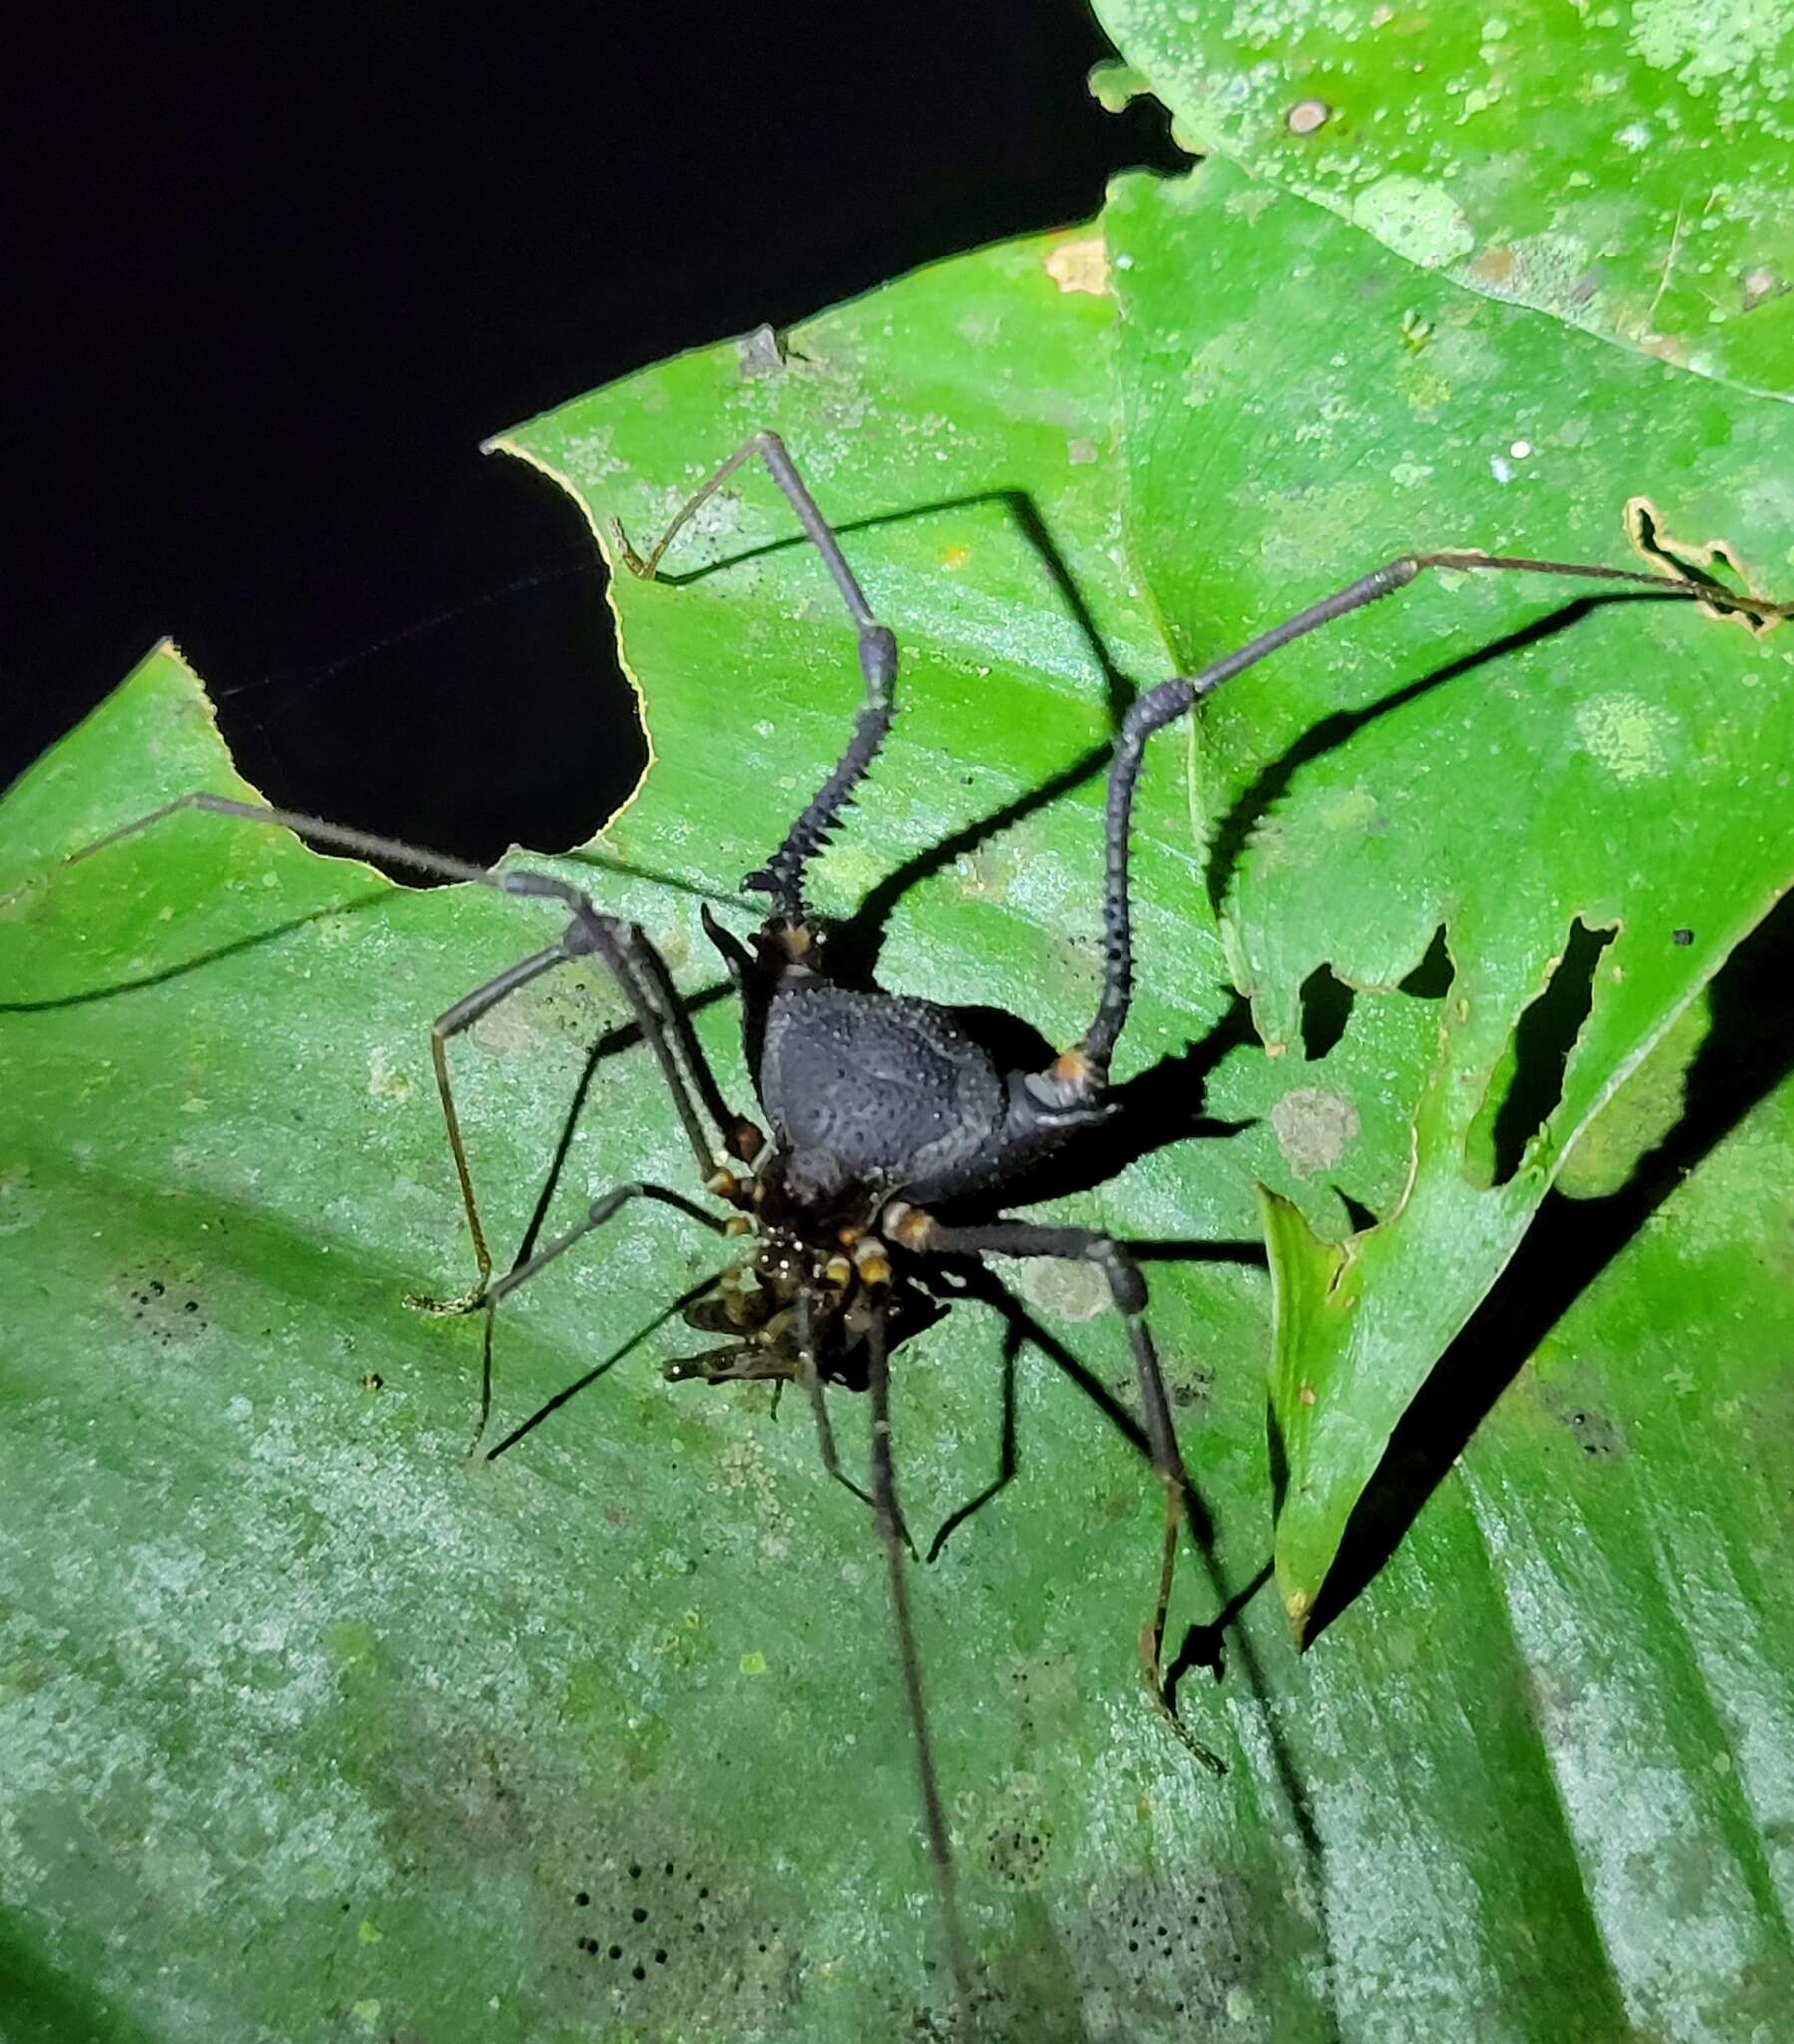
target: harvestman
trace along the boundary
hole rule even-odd
[[[176,799],[74,854],[81,858],[187,808],[287,827],[317,842],[408,866],[424,874],[559,903],[570,919],[560,937],[477,987],[432,1025],[432,1059],[478,1272],[474,1289],[442,1310],[484,1310],[480,1430],[491,1412],[491,1319],[498,1302],[633,1201],[655,1201],[721,1235],[749,1238],[747,1256],[680,1307],[687,1321],[726,1343],[668,1372],[711,1381],[796,1381],[808,1395],[824,1466],[872,1508],[885,1553],[926,1834],[964,2029],[970,2034],[970,1981],[908,1601],[905,1533],[893,1471],[887,1390],[892,1339],[939,1314],[922,1282],[932,1260],[996,1256],[1087,1260],[1098,1267],[1130,1340],[1150,1459],[1164,1491],[1165,1519],[1155,1598],[1138,1640],[1150,1700],[1198,1760],[1218,1773],[1223,1764],[1177,1722],[1165,1693],[1163,1643],[1188,1483],[1146,1314],[1147,1285],[1127,1249],[1101,1231],[1001,1217],[1002,1196],[1032,1167],[1111,1115],[1110,1062],[1129,1011],[1133,982],[1128,866],[1132,806],[1146,740],[1234,676],[1317,628],[1401,589],[1427,569],[1526,572],[1626,584],[1775,620],[1791,608],[1710,585],[1625,569],[1457,551],[1407,553],[1308,606],[1195,675],[1169,679],[1137,695],[1116,739],[1106,802],[1102,990],[1083,1037],[1041,1070],[1004,1070],[944,1005],[836,982],[827,967],[827,930],[805,903],[805,871],[836,829],[893,722],[898,654],[779,437],[755,434],[702,484],[645,555],[612,524],[623,566],[647,580],[692,514],[748,459],[761,458],[824,561],[856,630],[865,695],[845,750],[771,858],[742,884],[771,898],[770,913],[745,943],[701,912],[742,1002],[744,1052],[766,1127],[728,1108],[664,961],[639,926],[601,912],[580,888],[543,872],[495,871],[304,814],[196,791]],[[636,1180],[609,1189],[578,1224],[494,1279],[449,1075],[446,1045],[520,988],[563,964],[592,956],[609,969],[660,1068],[706,1192],[734,1211],[725,1219],[671,1187]],[[828,1381],[866,1386],[872,1403],[870,1492],[841,1470],[825,1400]]]

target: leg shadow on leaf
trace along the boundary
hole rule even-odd
[[[1374,1580],[1488,1412],[1553,1325],[1570,1309],[1683,1179],[1794,1067],[1794,1050],[1785,1027],[1785,990],[1794,974],[1794,895],[1788,895],[1739,948],[1711,983],[1712,1023],[1688,1076],[1683,1117],[1663,1142],[1641,1160],[1624,1188],[1604,1199],[1582,1201],[1550,1192],[1507,1270],[1445,1354],[1395,1430],[1381,1464],[1351,1518],[1337,1559],[1317,1601],[1307,1640],[1311,1644]]]
[[[1187,1628],[1181,1645],[1166,1669],[1166,1699],[1175,1704],[1178,1686],[1192,1670],[1206,1670],[1218,1686],[1225,1674],[1228,1654],[1251,1702],[1275,1787],[1294,1831],[1302,1884],[1318,1920],[1320,1951],[1331,1953],[1324,1851],[1309,1792],[1271,1704],[1271,1689],[1257,1651],[1241,1620],[1246,1607],[1272,1578],[1269,1558],[1242,1584],[1222,1560],[1212,1514],[1193,1480],[1187,1495],[1185,1536],[1217,1608],[1214,1618]],[[1143,1459],[1149,1453],[1143,1429],[1098,1377],[1027,1306],[994,1272],[969,1262],[960,1272],[964,1297],[986,1305],[1000,1317],[1012,1342],[1031,1345],[1059,1369]],[[1330,2044],[1340,2036],[1336,2011],[1322,1998],[1319,2035]],[[1016,1472],[1015,1444],[1008,1441],[1005,1479]],[[1242,1262],[1256,1260],[1245,1246],[1232,1246],[1232,1256]]]
[[[0,1014],[37,1014],[77,1008],[154,988],[224,962],[330,918],[352,915],[390,902],[390,889],[362,893],[342,902],[325,905],[195,954],[121,980],[41,998],[0,1001]]]
[[[1236,878],[1255,829],[1290,792],[1301,768],[1345,746],[1360,732],[1452,682],[1475,674],[1486,666],[1542,644],[1611,607],[1679,600],[1650,590],[1576,597],[1495,639],[1477,645],[1358,710],[1333,712],[1322,718],[1278,756],[1267,762],[1215,827],[1206,880],[1211,908],[1220,915]]]

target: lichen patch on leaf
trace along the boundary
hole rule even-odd
[[[1270,1117],[1282,1154],[1292,1169],[1303,1177],[1336,1168],[1361,1125],[1357,1110],[1344,1095],[1310,1086],[1293,1089],[1278,1101]]]

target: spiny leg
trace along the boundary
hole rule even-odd
[[[914,1250],[947,1254],[999,1254],[1020,1257],[1053,1257],[1095,1262],[1104,1274],[1113,1303],[1125,1322],[1134,1359],[1149,1452],[1165,1496],[1165,1526],[1153,1614],[1140,1630],[1139,1644],[1142,1678],[1153,1705],[1198,1762],[1216,1775],[1226,1773],[1226,1764],[1180,1722],[1166,1698],[1163,1676],[1163,1644],[1189,1485],[1159,1364],[1146,1318],[1147,1288],[1136,1263],[1114,1238],[1089,1229],[1010,1221],[958,1227],[944,1225],[919,1209],[910,1209],[893,1227],[897,1239]]]
[[[773,894],[782,915],[795,924],[804,921],[803,878],[806,864],[823,848],[876,757],[894,719],[898,653],[895,635],[876,619],[831,527],[822,515],[779,436],[764,430],[748,439],[688,499],[645,556],[637,554],[615,519],[610,525],[624,565],[638,577],[651,578],[670,544],[699,508],[739,466],[756,456],[760,457],[821,555],[855,626],[866,695],[847,746],[836,765],[767,864],[744,880],[744,887]]]
[[[1777,619],[1794,613],[1794,607],[1675,578],[1613,567],[1482,554],[1474,551],[1413,552],[1390,562],[1293,615],[1193,676],[1172,678],[1138,695],[1124,718],[1111,765],[1105,817],[1104,982],[1096,1015],[1083,1040],[1051,1069],[1070,1097],[1097,1099],[1106,1087],[1111,1058],[1132,1002],[1132,964],[1128,866],[1132,806],[1147,739],[1238,674],[1310,632],[1404,588],[1426,570],[1520,572],[1619,583],[1637,590],[1681,597]]]
[[[883,1305],[872,1312],[867,1334],[868,1382],[871,1404],[871,1481],[875,1513],[886,1560],[907,1705],[911,1722],[926,1834],[954,1979],[961,2034],[968,2044],[974,2035],[969,1971],[958,1911],[950,1839],[939,1791],[927,1720],[920,1662],[909,1605],[905,1547],[890,1438],[888,1356]]]

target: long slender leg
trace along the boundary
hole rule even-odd
[[[622,962],[601,952],[628,995],[644,1036],[653,1047],[702,1170],[709,1160],[677,1066],[665,1039],[665,1030],[676,1027],[688,1052],[688,1064],[726,1140],[732,1120],[735,1154],[747,1156],[760,1139],[752,1123],[729,1115],[657,951],[635,925],[611,925],[620,936]],[[485,1306],[481,1343],[481,1415],[471,1445],[477,1448],[490,1412],[495,1314],[488,1306],[491,1263],[479,1218],[447,1068],[446,1037],[468,1027],[506,995],[571,954],[564,942],[519,964],[458,1004],[432,1028],[432,1052],[449,1138],[479,1267],[476,1288],[458,1298],[444,1302],[413,1294],[406,1301],[417,1309],[440,1313],[466,1312]],[[548,1178],[511,1267],[512,1276],[529,1263],[588,1090],[597,1055],[595,1046],[564,1118]],[[708,1178],[710,1189],[726,1193],[736,1190],[731,1176],[723,1171]],[[653,967],[652,996],[642,993],[644,980],[633,976],[643,966]]]
[[[591,1205],[585,1218],[492,1283],[487,1297],[494,1306],[589,1234],[606,1223],[632,1199],[647,1199],[672,1207],[719,1235],[728,1233],[726,1223],[680,1192],[651,1182],[633,1181],[614,1187]]]
[[[627,1041],[627,1032],[614,1029],[601,1034],[591,1046],[563,1120],[549,1167],[512,1263],[513,1270],[529,1261],[546,1221],[597,1066],[603,1054]],[[765,1140],[755,1125],[744,1118],[732,1117],[720,1101],[706,1061],[691,1032],[686,1011],[673,992],[658,953],[644,940],[643,953],[659,970],[659,984],[665,998],[663,1012],[670,1012],[683,1033],[695,1079],[721,1128],[729,1118],[735,1121],[735,1136],[726,1146],[743,1161],[750,1161]],[[484,1318],[481,1367],[484,1377],[491,1373],[495,1317],[488,1313]],[[723,1171],[709,1181],[710,1188],[730,1197],[739,1189],[729,1184],[730,1175]],[[483,1303],[483,1291],[468,1303]],[[428,1305],[414,1297],[409,1304]]]
[[[488,885],[507,892],[556,895],[571,902],[578,890],[544,875],[500,874],[447,855],[268,804],[246,802],[205,791],[193,790],[111,830],[69,854],[66,863],[76,863],[184,811],[195,810],[283,827],[307,838],[368,858],[383,858],[435,877]],[[535,884],[513,885],[524,880]]]
[[[826,1471],[869,1509],[877,1510],[873,1497],[850,1478],[840,1465],[832,1424],[827,1409],[825,1388],[816,1365],[814,1348],[813,1311],[809,1294],[801,1291],[797,1299],[799,1379],[809,1401],[816,1431],[819,1456]],[[903,1536],[907,1544],[909,1537],[906,1530]]]
[[[804,483],[781,439],[769,430],[752,435],[688,499],[646,555],[638,555],[615,520],[611,527],[623,564],[638,577],[651,578],[668,547],[698,509],[739,466],[756,456],[762,459],[824,561],[855,626],[866,695],[847,746],[831,772],[800,814],[781,846],[765,866],[744,880],[745,887],[773,895],[782,914],[793,923],[804,921],[803,878],[805,867],[827,841],[880,749],[894,717],[898,653],[895,635],[875,618],[834,534]]]
[[[597,1066],[606,1049],[626,1040],[622,1031],[614,1029],[603,1033],[591,1044],[577,1084],[568,1104],[544,1180],[510,1268],[518,1269],[533,1255],[560,1180]],[[483,1315],[481,1353],[482,1381],[491,1381],[496,1315],[489,1311]],[[484,1304],[484,1287],[474,1303]]]
[[[493,1265],[480,1219],[445,1052],[449,1039],[471,1027],[513,992],[567,959],[565,945],[558,943],[511,966],[446,1010],[431,1026],[431,1057],[446,1129],[476,1260],[477,1279],[471,1290],[447,1301],[420,1294],[408,1295],[406,1302],[417,1310],[450,1315],[471,1311],[483,1303]]]
[[[486,1460],[494,1460],[509,1450],[638,1347],[649,1336],[673,1319],[715,1287],[720,1274],[710,1274],[661,1310],[605,1358],[549,1398],[487,1453]]]
[[[992,1481],[954,1511],[942,1523],[929,1546],[926,1559],[933,1564],[953,1532],[999,1495],[1017,1474],[1016,1362],[1021,1343],[1021,1329],[1011,1322],[1005,1326],[1002,1357],[1001,1418],[998,1470]]]
[[[1150,1461],[1150,1448],[1143,1428],[1052,1330],[1035,1317],[987,1265],[971,1264],[964,1272],[965,1295],[993,1309],[1017,1343],[1031,1345],[1065,1375],[1138,1454]],[[1162,1689],[1174,1709],[1179,1678],[1191,1667],[1207,1668],[1218,1682],[1222,1677],[1223,1640],[1245,1607],[1271,1577],[1268,1558],[1244,1587],[1231,1588],[1213,1547],[1211,1521],[1194,1487],[1184,1492],[1185,1523],[1219,1604],[1215,1617],[1187,1629],[1182,1646],[1164,1674]],[[1239,1649],[1248,1668],[1251,1660],[1249,1645]]]
[[[523,1264],[533,1254],[547,1220],[597,1068],[604,1055],[627,1041],[627,1028],[614,1027],[601,1033],[590,1045],[576,1085],[568,1103],[551,1157],[528,1222],[512,1259],[513,1267]]]
[[[1130,1411],[1054,1333],[1029,1311],[987,1266],[976,1264],[966,1279],[966,1295],[986,1305],[1004,1321],[1005,1327],[1018,1343],[1032,1344],[1086,1397],[1124,1441],[1149,1464],[1152,1452],[1145,1431]]]
[[[677,994],[663,957],[638,926],[625,925],[630,962],[637,969],[644,994],[653,1005],[666,1034],[676,1044],[692,1081],[729,1154],[751,1165],[766,1143],[763,1131],[750,1119],[732,1110],[724,1101],[707,1058],[693,1028],[687,1008]]]
[[[1225,1763],[1182,1725],[1166,1700],[1163,1676],[1163,1642],[1189,1485],[1156,1352],[1146,1320],[1147,1287],[1137,1265],[1119,1242],[1095,1230],[1011,1221],[960,1227],[943,1225],[919,1209],[911,1209],[893,1226],[897,1238],[910,1248],[945,1254],[1001,1254],[1019,1257],[1057,1257],[1095,1262],[1103,1272],[1115,1306],[1124,1319],[1133,1353],[1148,1447],[1165,1496],[1165,1527],[1153,1615],[1141,1629],[1139,1643],[1142,1678],[1151,1701],[1193,1756],[1214,1774],[1225,1773]]]
[[[726,1223],[679,1192],[649,1182],[631,1181],[613,1188],[593,1203],[580,1223],[516,1266],[487,1289],[484,1300],[486,1318],[479,1418],[470,1450],[478,1445],[490,1417],[492,1394],[492,1325],[498,1302],[589,1234],[606,1223],[626,1204],[635,1199],[648,1199],[674,1209],[718,1234],[726,1233]]]
[[[716,1162],[662,1011],[637,962],[648,941],[639,928],[593,912],[585,918],[581,936],[609,968],[628,998],[637,1023],[659,1066],[688,1140],[700,1181],[709,1182]]]
[[[494,871],[394,839],[336,824],[301,812],[194,791],[134,819],[69,855],[72,864],[189,809],[281,827],[328,846],[404,865],[435,877],[482,885],[514,897],[552,899],[568,910],[572,918],[560,941],[494,977],[438,1018],[432,1030],[432,1059],[481,1278],[467,1305],[483,1298],[491,1265],[478,1214],[445,1059],[445,1042],[539,974],[587,954],[604,962],[627,999],[635,1023],[655,1056],[690,1143],[700,1179],[709,1180],[716,1161],[691,1095],[693,1086],[712,1115],[724,1145],[748,1162],[764,1142],[755,1125],[728,1109],[659,953],[638,926],[600,912],[582,890],[551,875],[528,871]]]
[[[559,942],[501,972],[441,1016],[432,1029],[432,1060],[478,1269],[477,1289],[448,1310],[484,1305],[479,1419],[472,1445],[477,1446],[491,1415],[495,1300],[616,1210],[601,1200],[581,1226],[537,1256],[522,1252],[505,1279],[492,1287],[490,1255],[481,1225],[446,1061],[446,1041],[540,974],[581,956],[595,955],[605,964],[627,999],[635,1024],[654,1054],[690,1144],[700,1178],[727,1194],[733,1181],[714,1173],[715,1159],[691,1096],[692,1083],[712,1114],[725,1145],[749,1162],[764,1139],[750,1122],[729,1112],[658,952],[638,927],[598,911],[584,891],[551,875],[526,871],[496,872],[401,841],[328,822],[305,813],[195,790],[133,820],[69,855],[71,864],[188,809],[286,828],[329,846],[411,867],[432,876],[482,885],[511,896],[557,900],[572,916]],[[616,1202],[640,1195],[673,1203],[720,1233],[723,1223],[681,1196],[655,1187],[622,1188]],[[562,1151],[571,1133],[571,1115],[562,1135]]]
[[[1713,589],[1710,585],[1620,568],[1454,551],[1410,553],[1390,562],[1288,618],[1193,676],[1173,678],[1143,692],[1130,707],[1117,741],[1110,772],[1105,823],[1106,866],[1103,918],[1105,950],[1104,982],[1096,1016],[1084,1039],[1053,1068],[1053,1077],[1079,1097],[1095,1098],[1105,1088],[1112,1053],[1126,1019],[1133,989],[1128,868],[1132,805],[1147,738],[1237,675],[1297,639],[1407,586],[1426,570],[1439,569],[1534,573],[1624,584],[1633,588],[1714,603],[1772,618],[1794,615],[1794,606]]]
[[[880,1306],[872,1315],[867,1338],[871,1408],[871,1472],[874,1506],[887,1564],[906,1700],[912,1728],[925,1828],[954,1979],[962,2037],[968,2042],[974,2036],[969,1972],[957,1907],[951,1845],[939,1791],[926,1713],[919,1654],[914,1635],[908,1594],[905,1548],[890,1438],[888,1358],[884,1309]]]
[[[79,848],[66,861],[72,864],[189,809],[286,828],[305,838],[365,857],[384,859],[435,877],[482,885],[512,897],[554,900],[562,904],[572,918],[559,946],[565,959],[595,954],[609,968],[629,1003],[636,1023],[657,1058],[690,1141],[701,1178],[710,1175],[714,1161],[657,994],[657,985],[672,988],[664,965],[640,928],[602,912],[581,889],[552,875],[528,870],[492,870],[395,839],[332,823],[302,812],[196,791],[174,799]],[[720,1098],[693,1032],[674,1029],[677,1050],[686,1052],[702,1099]],[[725,1111],[718,1127],[725,1143],[747,1125]]]

